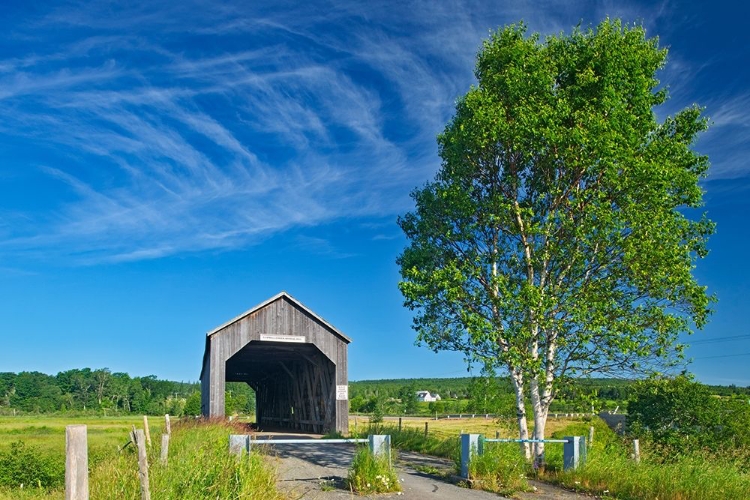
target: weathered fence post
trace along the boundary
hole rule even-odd
[[[170,434],[164,433],[161,440],[161,447],[160,462],[165,465],[168,463],[168,454]]]
[[[146,415],[143,416],[143,421],[145,436],[146,442],[149,447],[151,446],[150,430],[149,428],[148,419]]]
[[[135,443],[137,445],[138,455],[139,478],[141,490],[141,500],[150,500],[150,493],[146,447],[144,431],[138,429],[134,431]]]
[[[402,419],[403,418],[399,417],[398,424],[398,429],[400,433],[402,430]]]
[[[461,434],[461,476],[464,478],[469,479],[469,468],[471,461],[475,455],[479,454],[479,455],[483,454],[483,440],[481,434]]]
[[[633,442],[634,452],[633,457],[636,463],[640,463],[640,454],[639,439],[634,439]]]
[[[582,436],[566,436],[564,446],[563,466],[564,470],[577,469],[581,464],[585,463],[586,457],[586,447],[585,438]]]
[[[499,430],[496,430],[495,435],[495,439],[499,439],[500,438],[500,434]]]
[[[165,425],[166,433],[169,435],[171,435],[171,427],[170,418],[169,414],[165,414]]]
[[[65,480],[65,500],[89,500],[88,477],[87,429],[87,425],[68,425],[66,428],[66,457]]]
[[[589,431],[589,439],[588,437],[587,447],[590,449],[593,444],[594,436],[594,430],[595,430],[594,426],[590,426]]]
[[[425,424],[424,433],[424,437],[427,438],[428,436],[428,423],[426,420]]]

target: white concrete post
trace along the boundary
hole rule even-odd
[[[374,456],[386,456],[390,467],[391,463],[391,435],[369,435],[368,438],[370,451],[372,452]]]
[[[567,436],[562,439],[568,440],[564,445],[564,450],[563,462],[564,470],[576,469],[585,462],[586,455],[585,438],[581,436]]]
[[[461,434],[461,476],[464,478],[469,479],[469,466],[474,456],[478,454],[483,455],[483,437],[479,434]]]
[[[229,440],[229,453],[241,457],[244,452],[250,452],[250,436],[246,435],[230,435]]]

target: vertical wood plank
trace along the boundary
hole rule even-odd
[[[161,442],[160,461],[163,465],[167,465],[168,461],[168,455],[170,435],[171,434],[165,433],[162,436]]]
[[[66,428],[66,457],[65,480],[65,500],[89,500],[88,475],[87,431],[87,425],[68,425]]]
[[[137,445],[138,455],[138,464],[141,495],[141,500],[150,500],[150,493],[147,454],[146,451],[145,435],[143,430],[137,429],[135,432],[135,444]]]
[[[150,431],[148,422],[148,418],[145,414],[143,417],[143,423],[146,442],[146,443],[150,448],[151,444]]]

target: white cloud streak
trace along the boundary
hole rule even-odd
[[[19,141],[26,145],[22,158],[37,175],[28,174],[13,185],[33,192],[40,171],[57,188],[35,207],[0,206],[0,255],[56,258],[75,263],[116,262],[149,259],[187,252],[245,247],[283,230],[346,218],[391,217],[409,208],[408,191],[430,178],[438,163],[434,138],[451,116],[454,101],[472,82],[474,53],[491,28],[524,18],[533,30],[557,32],[581,20],[580,12],[628,16],[625,7],[582,2],[562,4],[464,2],[450,5],[431,2],[397,3],[279,5],[267,10],[248,8],[246,4],[189,2],[172,5],[99,1],[70,6],[18,24],[9,38],[17,41],[17,53],[0,61],[1,146],[10,151]],[[738,122],[744,118],[721,107],[714,120]],[[657,16],[664,4],[652,8]]]

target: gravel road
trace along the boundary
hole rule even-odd
[[[492,493],[460,487],[437,474],[432,475],[418,471],[427,468],[449,473],[453,470],[451,462],[445,459],[430,457],[410,452],[399,452],[396,464],[399,478],[402,482],[402,492],[369,497],[357,495],[346,489],[344,481],[353,458],[354,446],[350,444],[323,444],[319,443],[311,444],[279,445],[269,449],[269,454],[275,457],[279,478],[279,487],[292,499],[322,499],[329,500],[345,498],[403,498],[413,500],[447,500],[459,498],[468,500],[497,499],[502,497]],[[518,494],[517,498],[525,500],[577,500],[594,498],[562,490],[543,483],[533,482],[538,491],[532,493]]]

